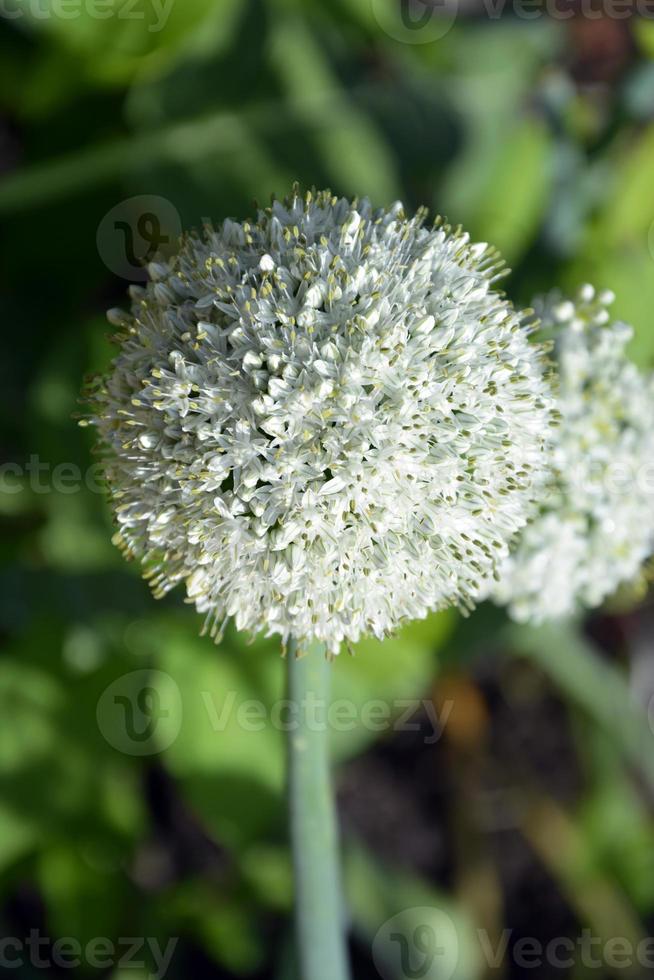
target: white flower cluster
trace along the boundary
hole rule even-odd
[[[542,327],[554,341],[559,379],[558,407],[562,421],[555,431],[553,462],[555,481],[545,501],[541,514],[524,530],[504,568],[493,598],[509,605],[510,614],[517,620],[537,622],[569,616],[583,607],[596,607],[621,584],[634,580],[644,560],[654,551],[654,380],[641,374],[624,352],[633,331],[625,323],[611,323],[607,307],[614,301],[611,292],[598,293],[588,284],[580,289],[574,301],[563,301],[554,293],[541,304]]]
[[[493,287],[502,267],[495,251],[444,225],[424,226],[424,213],[408,218],[399,202],[387,211],[320,192],[276,201],[252,222],[230,222],[187,237],[171,261],[151,265],[148,286],[132,289],[132,313],[111,312],[112,321],[121,327],[120,350],[110,374],[95,390],[92,422],[99,430],[122,548],[145,562],[157,595],[182,582],[213,635],[220,635],[224,620],[233,616],[238,628],[323,641],[332,652],[363,634],[385,635],[402,622],[451,604],[469,607],[488,586],[515,533],[524,526],[542,492],[553,403],[538,347],[529,342],[526,322]]]

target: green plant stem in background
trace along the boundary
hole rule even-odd
[[[291,844],[294,870],[296,934],[300,980],[348,980],[349,974],[346,949],[344,908],[341,893],[337,824],[331,784],[329,757],[329,734],[327,722],[331,667],[320,644],[311,645],[307,654],[298,659],[296,643],[290,641],[287,655],[288,675],[288,699],[294,705],[292,717],[299,720],[288,735],[288,792]]]

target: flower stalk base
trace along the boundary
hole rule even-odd
[[[291,842],[295,887],[295,922],[299,980],[349,980],[345,933],[345,919],[341,891],[337,825],[329,765],[329,734],[326,717],[329,692],[331,667],[320,644],[314,644],[304,656],[298,658],[296,644],[290,642],[287,654],[288,699],[295,707],[293,716],[302,720],[288,736],[288,794]],[[307,725],[306,705],[310,700],[325,706],[318,724]]]

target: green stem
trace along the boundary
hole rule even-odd
[[[294,724],[288,738],[288,788],[290,827],[295,886],[295,918],[300,980],[349,980],[346,949],[343,905],[341,895],[336,817],[331,785],[329,762],[329,736],[327,717],[331,667],[320,644],[312,646],[307,654],[298,659],[296,645],[292,640],[287,653],[288,677],[288,699],[292,703]]]

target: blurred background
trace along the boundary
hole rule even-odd
[[[158,604],[111,544],[112,528],[88,434],[73,422],[83,375],[106,367],[112,355],[104,310],[123,303],[127,284],[142,277],[141,262],[205,218],[244,217],[297,180],[386,204],[400,196],[411,208],[423,203],[500,247],[513,270],[506,288],[521,303],[549,285],[574,286],[586,279],[617,292],[616,312],[636,326],[632,355],[644,367],[654,356],[654,10],[627,0],[508,1],[326,0],[4,0],[0,5],[0,170],[2,359],[0,663],[0,967],[20,979],[34,976],[294,980],[290,949],[291,888],[283,799],[283,668],[274,642],[247,643],[231,631],[220,648],[199,637],[200,620],[177,594]],[[384,644],[366,643],[334,665],[335,696],[345,707],[332,726],[356,980],[640,977],[654,965],[654,741],[650,700],[654,692],[654,612],[644,586],[626,591],[585,623],[537,630],[511,626],[499,611],[483,607],[469,620],[441,613]]]

